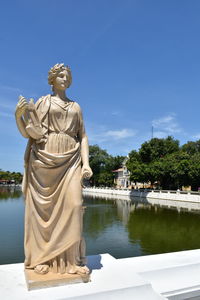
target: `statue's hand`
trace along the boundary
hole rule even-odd
[[[81,174],[82,180],[85,179],[90,179],[92,177],[93,173],[89,165],[83,165],[82,167]]]
[[[20,118],[21,117],[25,114],[26,110],[28,110],[28,103],[26,99],[22,96],[20,94],[19,99],[19,100],[17,104],[15,113],[16,117],[16,118]]]
[[[35,110],[34,99],[32,98],[30,98],[30,100],[28,104],[28,108],[29,112],[35,112]]]

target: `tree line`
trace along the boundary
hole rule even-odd
[[[191,186],[192,190],[197,190],[200,186],[200,140],[195,142],[189,141],[182,146],[179,145],[179,141],[170,136],[164,139],[154,138],[142,144],[138,151],[133,150],[129,154],[129,159],[127,162],[127,167],[131,174],[130,177],[131,181],[138,182],[149,182],[153,185],[157,185],[158,188],[167,189],[181,189],[182,186]]]
[[[8,183],[11,183],[14,179],[15,183],[16,184],[20,184],[22,181],[23,176],[20,172],[16,172],[4,171],[1,169],[0,170],[0,181],[4,181],[2,180],[8,181]]]
[[[170,136],[166,138],[153,138],[149,141],[144,142],[138,151],[133,150],[129,153],[126,165],[130,173],[130,180],[133,182],[147,183],[148,181],[153,186],[163,189],[181,189],[182,186],[191,186],[193,190],[197,190],[200,186],[200,140],[195,142],[189,141],[180,147],[179,141]],[[113,156],[108,154],[106,150],[101,149],[98,145],[90,146],[90,154],[89,156],[90,164],[94,174],[91,180],[91,184],[97,186],[114,186],[114,174],[112,171],[121,167],[125,156]]]

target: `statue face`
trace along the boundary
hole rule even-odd
[[[68,86],[69,85],[68,80],[68,74],[67,70],[62,70],[64,71],[59,72],[57,76],[54,80],[53,83],[53,87],[59,90],[65,90]]]

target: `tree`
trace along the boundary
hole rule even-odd
[[[180,186],[190,185],[190,178],[189,174],[190,164],[190,156],[182,151],[180,151],[168,155],[162,159],[163,167],[164,171],[163,176],[161,180],[161,185],[163,189],[176,189],[182,187]]]
[[[98,187],[99,176],[102,170],[105,166],[106,160],[109,156],[106,150],[101,149],[98,145],[91,145],[93,146],[89,146],[89,162],[93,172],[93,176],[91,179],[92,185],[97,185]]]
[[[190,167],[189,171],[190,183],[192,187],[193,190],[197,190],[200,186],[200,153],[195,153],[190,159]]]
[[[139,150],[139,154],[142,162],[147,163],[149,163],[163,157],[168,154],[175,153],[173,152],[179,151],[179,142],[178,140],[174,140],[173,137],[169,136],[165,139],[164,138],[162,139],[154,138],[142,144],[140,149]]]
[[[100,173],[98,179],[98,185],[102,186],[106,186],[108,187],[113,186],[114,180],[114,176],[112,172],[104,171]]]
[[[127,167],[130,172],[130,180],[136,183],[137,182],[144,182],[146,177],[145,176],[145,165],[146,164],[142,163],[140,156],[137,151],[133,150],[129,153],[129,158],[126,164]]]
[[[116,156],[108,155],[110,156],[106,159],[105,166],[105,170],[109,171],[107,172],[112,172],[112,171],[117,169],[121,167],[123,162],[125,158],[125,156]]]
[[[193,141],[189,141],[181,147],[182,151],[189,153],[187,154],[194,155],[196,153],[200,153],[200,140],[199,140],[195,142]]]
[[[106,150],[101,149],[98,145],[91,145],[93,146],[89,146],[89,161],[93,172],[93,176],[91,180],[92,185],[99,186],[99,185],[108,186],[112,186],[114,183],[114,175],[112,171],[119,168],[121,165],[125,157],[123,156],[115,156],[117,157],[108,154]]]
[[[127,163],[127,167],[131,173],[130,177],[132,181],[137,182],[151,182],[152,185],[156,181],[163,185],[164,178],[167,178],[167,183],[169,186],[169,173],[167,176],[167,169],[166,167],[167,161],[162,160],[169,155],[174,153],[178,153],[179,149],[179,141],[174,139],[170,136],[165,139],[154,138],[142,144],[138,152],[134,150],[129,153],[129,159]],[[170,165],[170,160],[169,163]]]

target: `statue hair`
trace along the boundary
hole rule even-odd
[[[61,71],[66,70],[68,74],[68,89],[72,82],[72,76],[71,71],[69,67],[70,66],[65,66],[64,63],[58,64],[58,63],[55,65],[49,70],[48,75],[48,81],[49,85],[53,86],[53,82],[54,80]]]

